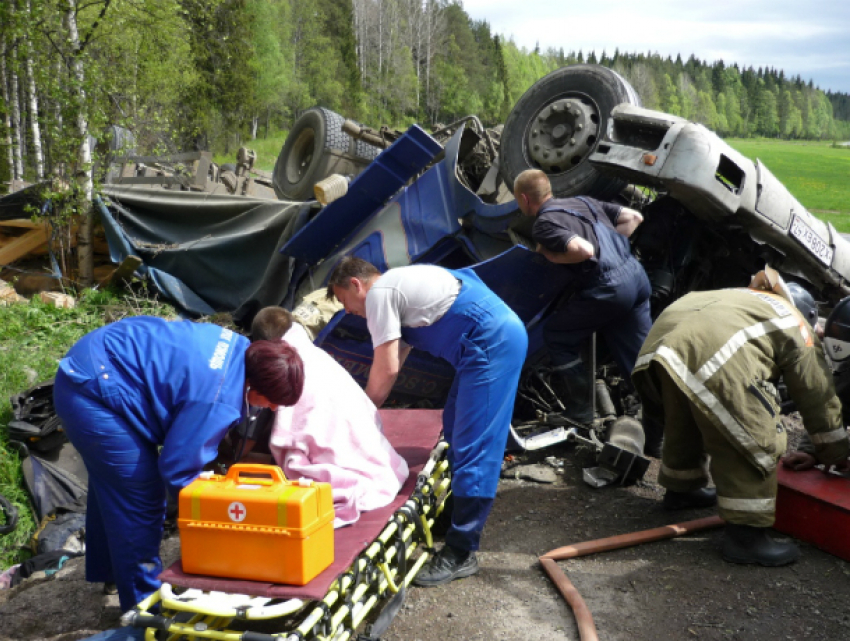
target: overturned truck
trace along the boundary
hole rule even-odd
[[[594,345],[596,422],[591,434],[582,434],[553,417],[567,402],[551,375],[540,326],[573,285],[565,273],[529,249],[531,220],[520,216],[509,187],[523,169],[540,168],[550,176],[555,196],[588,195],[620,202],[642,211],[646,220],[631,237],[633,251],[651,280],[653,315],[689,291],[745,285],[767,263],[811,291],[825,315],[850,293],[850,245],[834,228],[811,215],[760,162],[746,159],[705,127],[671,115],[644,109],[631,85],[612,70],[596,65],[573,65],[545,76],[520,98],[502,128],[487,129],[473,116],[429,134],[415,125],[405,132],[369,129],[322,108],[311,109],[294,125],[270,180],[279,201],[189,194],[185,203],[168,197],[166,221],[156,197],[119,185],[108,186],[104,217],[116,247],[114,259],[135,251],[172,297],[191,312],[231,311],[245,325],[263,305],[279,304],[307,315],[320,314],[316,302],[333,267],[343,255],[355,254],[385,269],[415,263],[433,263],[452,268],[470,267],[517,312],[529,331],[530,347],[518,394],[515,417],[517,445],[531,449],[579,435],[599,450],[618,418],[638,411],[629,395],[628,372],[619,372],[601,345]],[[402,406],[439,407],[447,394],[453,371],[445,362],[415,351],[406,363],[389,401]],[[340,312],[322,320],[315,340],[364,383],[371,363],[371,345],[363,320]],[[242,260],[244,265],[227,271],[213,266],[226,248],[220,227],[204,227],[203,212],[227,211],[229,234],[251,250],[230,255],[229,265]],[[838,330],[825,341],[844,395],[840,356],[849,352]],[[309,197],[317,183],[335,179],[334,193],[320,204]],[[146,220],[153,215],[165,242],[154,243]],[[173,231],[185,222],[192,231]]]
[[[638,96],[619,75],[602,67],[578,65],[549,74],[521,97],[502,130],[487,130],[473,117],[430,134],[415,125],[405,132],[373,131],[321,109],[312,109],[294,129],[277,162],[272,184],[278,199],[110,185],[101,210],[115,260],[138,254],[151,281],[187,312],[196,315],[228,310],[244,326],[263,305],[289,307],[314,333],[314,340],[364,384],[373,354],[365,321],[329,307],[323,296],[329,273],[344,255],[357,255],[384,269],[415,263],[434,263],[450,268],[470,267],[518,313],[529,333],[529,351],[519,386],[514,425],[515,446],[532,449],[568,439],[586,445],[594,465],[623,480],[639,478],[647,466],[629,415],[640,415],[629,394],[628,372],[619,372],[602,345],[592,345],[596,419],[589,430],[553,418],[569,399],[557,388],[542,341],[542,324],[575,286],[569,274],[530,249],[531,219],[520,216],[509,188],[520,171],[534,167],[549,173],[557,197],[584,194],[619,201],[641,210],[646,220],[631,237],[632,250],[650,275],[654,315],[688,291],[745,285],[767,263],[810,290],[824,313],[849,303],[850,257],[845,239],[804,209],[762,164],[745,159],[704,127],[673,116],[640,108]],[[203,577],[187,578],[176,565],[168,570],[162,590],[124,615],[125,623],[148,628],[149,637],[180,633],[187,638],[352,639],[376,603],[385,607],[369,629],[370,639],[379,637],[403,602],[406,586],[428,554],[414,555],[420,541],[431,546],[431,531],[450,487],[444,442],[419,457],[421,472],[407,481],[412,494],[392,516],[380,515],[381,534],[360,537],[365,550],[313,593],[291,593],[274,584],[262,590]],[[396,406],[423,408],[442,406],[454,374],[447,362],[413,350],[389,399]],[[429,410],[383,410],[386,424],[405,436],[439,438],[439,417]],[[827,345],[842,395],[842,355],[849,353],[844,327],[828,323]],[[378,152],[371,159],[358,157],[356,137],[365,135]],[[349,131],[350,140],[325,126],[332,121]],[[318,184],[323,203],[308,198]],[[273,629],[274,636],[254,631],[255,625]],[[604,483],[604,474],[589,477]]]

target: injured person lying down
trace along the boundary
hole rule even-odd
[[[331,484],[335,511],[334,528],[357,522],[360,513],[385,506],[394,499],[409,474],[407,463],[393,448],[383,434],[381,420],[377,409],[357,383],[330,355],[312,343],[306,330],[297,322],[293,323],[291,314],[281,307],[266,307],[258,312],[251,326],[251,340],[284,340],[297,350],[304,364],[304,388],[299,401],[292,407],[277,408],[268,448],[288,479],[306,478]]]

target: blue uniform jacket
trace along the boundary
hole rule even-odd
[[[216,456],[218,445],[231,425],[240,420],[243,410],[243,389],[245,378],[244,355],[250,343],[246,338],[218,326],[187,321],[171,321],[150,317],[132,317],[96,330],[78,341],[58,366],[88,396],[99,401],[124,419],[141,438],[155,446],[162,446],[159,459],[160,473],[169,490],[175,496]]]

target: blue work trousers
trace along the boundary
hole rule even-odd
[[[581,347],[595,331],[601,335],[624,377],[628,380],[640,350],[651,326],[650,303],[651,286],[643,268],[634,258],[629,257],[622,265],[606,275],[606,281],[579,292],[552,314],[544,326],[543,334],[553,365],[562,370],[583,366]]]
[[[432,326],[402,329],[403,338],[407,343],[447,360],[455,367],[456,373],[443,413],[444,436],[450,445],[449,453],[454,501],[452,524],[446,535],[446,543],[462,550],[478,550],[481,533],[495,497],[521,370],[526,357],[528,338],[524,325],[514,312],[469,269],[453,272],[462,283],[461,290],[451,308]]]
[[[88,581],[116,583],[122,610],[126,611],[159,588],[162,565],[159,554],[165,513],[165,486],[158,469],[158,451],[156,445],[143,439],[127,422],[100,400],[97,378],[74,382],[61,369],[57,374],[54,386],[55,407],[68,437],[80,454],[87,467],[89,482],[86,521],[86,577]]]

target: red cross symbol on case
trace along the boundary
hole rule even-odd
[[[245,506],[240,502],[234,502],[229,505],[228,510],[228,514],[231,520],[235,522],[240,522],[244,520],[246,516],[247,512]]]

